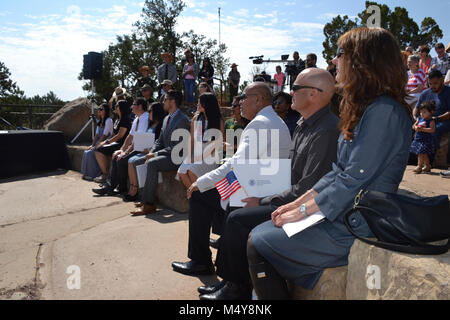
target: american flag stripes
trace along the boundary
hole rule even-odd
[[[215,185],[221,197],[221,199],[225,201],[225,200],[229,199],[231,195],[241,188],[241,186],[238,181],[236,176],[233,171],[231,171],[226,175],[227,176]]]

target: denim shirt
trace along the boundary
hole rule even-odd
[[[412,121],[403,106],[387,96],[380,96],[366,110],[353,132],[353,140],[345,140],[342,133],[338,141],[338,148],[337,161],[333,165],[332,171],[323,177],[313,188],[318,193],[315,200],[323,214],[332,222],[346,213],[352,207],[355,196],[363,189],[393,193],[397,191],[407,165],[411,140],[411,131]]]

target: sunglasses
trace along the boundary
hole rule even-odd
[[[96,110],[100,111],[104,111],[104,109],[102,108],[100,108]]]
[[[344,54],[344,50],[342,48],[338,48],[336,57],[339,58]]]
[[[244,100],[248,98],[248,96],[256,96],[259,94],[242,94],[239,98],[241,99],[239,100]]]
[[[304,89],[315,89],[319,91],[319,92],[323,92],[323,90],[319,88],[310,86],[293,85],[292,88],[292,90],[294,93],[299,90]]]

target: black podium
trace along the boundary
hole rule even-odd
[[[0,179],[9,178],[21,175],[49,171],[59,169],[70,169],[70,163],[63,133],[56,131],[47,131],[26,130],[22,131],[0,131]]]

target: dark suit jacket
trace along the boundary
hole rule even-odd
[[[172,141],[172,135],[175,130],[180,129],[185,129],[189,134],[190,130],[190,122],[188,118],[180,109],[174,116],[171,120],[168,128],[167,125],[169,115],[164,118],[163,123],[162,129],[159,137],[155,143],[155,145],[151,152],[156,153],[159,156],[165,156],[170,157],[172,150],[177,144],[182,142],[181,138],[175,141]]]

